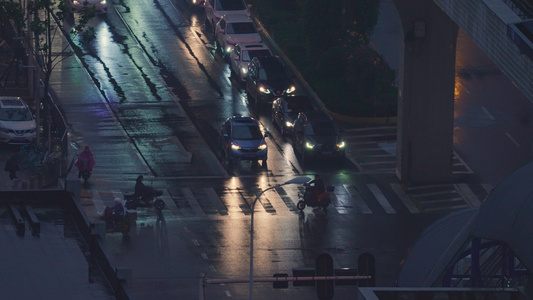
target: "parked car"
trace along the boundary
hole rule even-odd
[[[344,158],[345,154],[345,143],[341,136],[341,133],[331,116],[324,111],[300,112],[294,124],[292,139],[293,148],[298,154],[302,163],[309,157],[318,158]]]
[[[246,80],[246,89],[249,96],[255,100],[255,102],[271,102],[276,98],[293,94],[296,89],[295,84],[279,57],[275,56],[271,56],[269,57],[254,57],[249,64]]]
[[[274,100],[272,106],[272,123],[280,129],[282,136],[288,133],[292,133],[295,120],[296,120],[300,112],[308,112],[313,111],[317,109],[312,99],[306,96],[299,95],[297,96],[291,96],[281,97]]]
[[[261,160],[264,164],[267,160],[268,149],[265,139],[268,135],[268,133],[263,134],[258,121],[250,117],[234,116],[227,119],[223,124],[220,131],[222,147],[223,147],[225,157],[228,161],[239,160],[246,160],[257,161]]]
[[[37,136],[37,126],[36,121],[31,111],[28,106],[20,97],[8,96],[0,96],[0,142],[11,144],[25,144],[33,142]]]
[[[251,5],[247,5],[243,0],[205,0],[204,6],[205,10],[206,22],[213,30],[216,25],[224,15],[233,14],[242,14],[250,16],[250,11]]]
[[[217,24],[215,30],[215,39],[221,49],[223,56],[228,57],[236,44],[249,43],[260,43],[262,39],[259,33],[259,30],[250,16],[239,14],[232,14],[228,15],[224,15]]]
[[[252,58],[254,57],[273,56],[270,50],[264,43],[256,43],[252,44],[236,44],[233,50],[230,55],[230,68],[239,79],[243,82],[245,82],[249,64]]]
[[[107,13],[108,5],[108,0],[69,0],[72,12],[80,12],[84,7],[88,7],[89,8],[94,6],[96,14],[97,13],[103,13],[103,14]]]

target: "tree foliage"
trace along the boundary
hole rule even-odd
[[[13,23],[20,36],[16,38],[29,41],[25,48],[32,52],[31,55],[36,59],[33,61],[37,64],[44,75],[44,82],[45,96],[48,95],[49,83],[50,78],[55,65],[67,57],[71,54],[67,46],[57,52],[52,52],[52,44],[59,34],[63,34],[69,38],[71,34],[77,35],[81,33],[82,41],[90,42],[94,37],[94,31],[87,25],[89,21],[95,14],[95,8],[87,5],[82,10],[77,19],[77,24],[68,31],[65,25],[67,18],[72,17],[70,7],[65,0],[36,0],[28,1],[24,7],[21,1],[17,2],[10,0],[0,0],[0,9],[6,12]]]
[[[274,39],[303,75],[328,108],[335,112],[357,116],[372,117],[392,116],[396,114],[396,101],[395,72],[390,68],[381,55],[369,47],[370,37],[378,20],[379,0],[343,0],[339,1],[321,0],[292,0],[288,1],[266,0],[251,0],[252,8]]]

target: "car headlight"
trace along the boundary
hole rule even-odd
[[[345,147],[345,143],[346,142],[342,141],[336,145],[338,146],[336,147],[340,148],[344,148]]]
[[[241,73],[243,74],[247,74],[247,68],[241,68]]]
[[[292,123],[288,121],[286,121],[285,126],[288,127],[293,127],[294,126],[293,123]]]
[[[305,147],[309,149],[313,149],[314,148],[314,144],[310,143],[311,142],[306,142],[305,145]]]
[[[74,0],[73,3],[74,5],[78,5],[81,3],[77,0]]]
[[[270,90],[262,86],[259,86],[259,91],[262,93],[266,94],[270,94],[271,92]]]
[[[231,46],[227,46],[226,49],[226,53],[230,53],[231,52],[233,48]]]
[[[240,150],[241,148],[241,147],[235,144],[231,144],[231,148],[234,150]]]
[[[258,148],[259,150],[263,150],[267,148],[267,145],[265,144],[261,144]]]
[[[290,94],[294,92],[296,88],[294,87],[296,86],[292,86],[287,89],[285,91],[286,94]]]
[[[104,5],[108,2],[105,0],[101,0],[100,3],[100,4]]]

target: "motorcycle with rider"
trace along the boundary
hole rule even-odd
[[[156,190],[153,186],[149,185],[145,185],[143,181],[144,179],[143,175],[139,175],[136,180],[135,188],[134,193],[129,195],[125,195],[126,205],[127,209],[135,209],[138,207],[153,207],[160,211],[166,206],[165,202],[158,198],[164,193],[160,190]]]
[[[299,194],[301,200],[297,204],[297,208],[301,211],[307,206],[315,208],[321,207],[324,211],[328,207],[331,202],[329,195],[331,193],[334,191],[334,186],[326,186],[323,180],[319,174],[315,174],[314,179],[304,184],[305,190],[303,194]]]
[[[112,206],[107,206],[102,215],[98,218],[106,223],[106,232],[109,233],[121,232],[125,236],[129,234],[132,226],[136,219],[136,213],[127,212],[124,207],[120,198],[115,198]]]

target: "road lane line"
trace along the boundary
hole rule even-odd
[[[389,202],[387,200],[385,196],[376,184],[367,184],[367,186],[378,202],[385,211],[387,213],[392,214],[396,213],[396,212]]]

